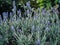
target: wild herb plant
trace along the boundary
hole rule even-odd
[[[55,10],[51,9],[46,10],[46,8],[41,9],[39,8],[35,10],[32,10],[32,9],[29,4],[28,6],[26,11],[27,12],[23,13],[29,16],[25,18],[20,15],[22,15],[20,10],[18,11],[17,11],[19,16],[17,17],[16,13],[14,10],[11,14],[10,12],[10,19],[8,20],[9,19],[5,20],[5,16],[7,19],[6,15],[8,14],[4,12],[3,14],[3,18],[4,16],[3,21],[0,16],[1,23],[0,21],[0,45],[60,45],[60,21],[58,17],[58,14],[55,9],[53,9]],[[32,18],[32,14],[34,12],[33,16]],[[52,12],[50,11],[52,10]],[[29,6],[30,8],[29,7],[28,9]]]

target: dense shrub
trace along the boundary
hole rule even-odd
[[[21,7],[19,4],[16,8],[15,2],[13,2],[13,9],[11,13],[10,11],[10,18],[8,21],[8,16],[7,18],[8,12],[6,12],[6,11],[2,13],[3,17],[3,21],[0,14],[0,45],[60,45],[60,20],[58,14],[58,10],[54,8],[56,7],[50,7],[52,8],[47,10],[47,8],[41,8],[43,9],[39,8],[36,9],[32,8],[31,9],[30,2],[29,0],[26,4],[26,6]],[[24,17],[21,16],[24,15]],[[16,13],[17,11],[17,15]],[[28,17],[25,17],[26,16]]]
[[[15,16],[16,18],[15,14],[8,22],[8,20],[2,21],[0,23],[0,45],[4,45],[2,44],[7,45],[39,45],[37,44],[42,45],[46,45],[44,44],[48,45],[46,44],[54,45],[58,45],[56,44],[60,45],[59,41],[60,42],[59,38],[60,40],[60,30],[59,32],[60,28],[59,29],[60,25],[60,22],[58,16],[59,15],[55,12],[53,12],[53,14],[49,12],[49,11],[48,9],[45,13],[44,10],[40,10],[39,8],[36,10],[34,10],[34,15],[35,16],[31,17],[30,16],[32,12],[30,13],[31,12],[27,13],[28,17],[24,18],[22,18],[18,17],[16,21]]]

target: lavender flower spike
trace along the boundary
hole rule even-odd
[[[40,42],[39,38],[36,42],[36,45],[41,45]]]
[[[30,7],[30,2],[29,0],[26,4],[27,7]]]

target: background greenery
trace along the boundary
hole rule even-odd
[[[31,1],[31,6],[34,6],[35,8],[40,7],[40,8],[43,7],[47,7],[48,8],[52,6],[52,5],[56,5],[57,4],[59,0],[16,0],[16,4],[21,4],[22,5],[26,3],[27,1]],[[12,5],[12,0],[0,0],[0,2],[3,2],[4,1]],[[0,3],[0,5],[1,5],[1,4]]]

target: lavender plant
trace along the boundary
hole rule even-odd
[[[29,7],[26,11],[26,15],[28,15],[28,17],[24,18],[20,16],[22,15],[20,10],[17,11],[18,14],[16,15],[19,15],[17,19],[15,18],[16,16],[15,17],[16,13],[15,15],[16,11],[13,15],[12,11],[10,14],[10,19],[11,20],[7,21],[5,19],[6,23],[2,20],[2,23],[0,23],[1,24],[3,25],[0,25],[0,45],[5,45],[3,44],[8,45],[8,44],[13,45],[60,45],[60,22],[58,17],[58,13],[55,13],[57,11],[53,11],[54,13],[52,14],[50,10],[52,9],[45,10],[47,9],[40,10],[42,9],[39,8],[35,10],[30,9],[33,11],[30,11]],[[7,13],[3,13],[4,16],[3,17],[6,18],[8,17],[4,17],[7,16]],[[34,16],[32,18],[32,14],[34,11],[34,15],[33,13]],[[29,4],[28,6],[30,6]],[[29,17],[30,15],[30,19]],[[1,17],[0,19],[1,21]]]

